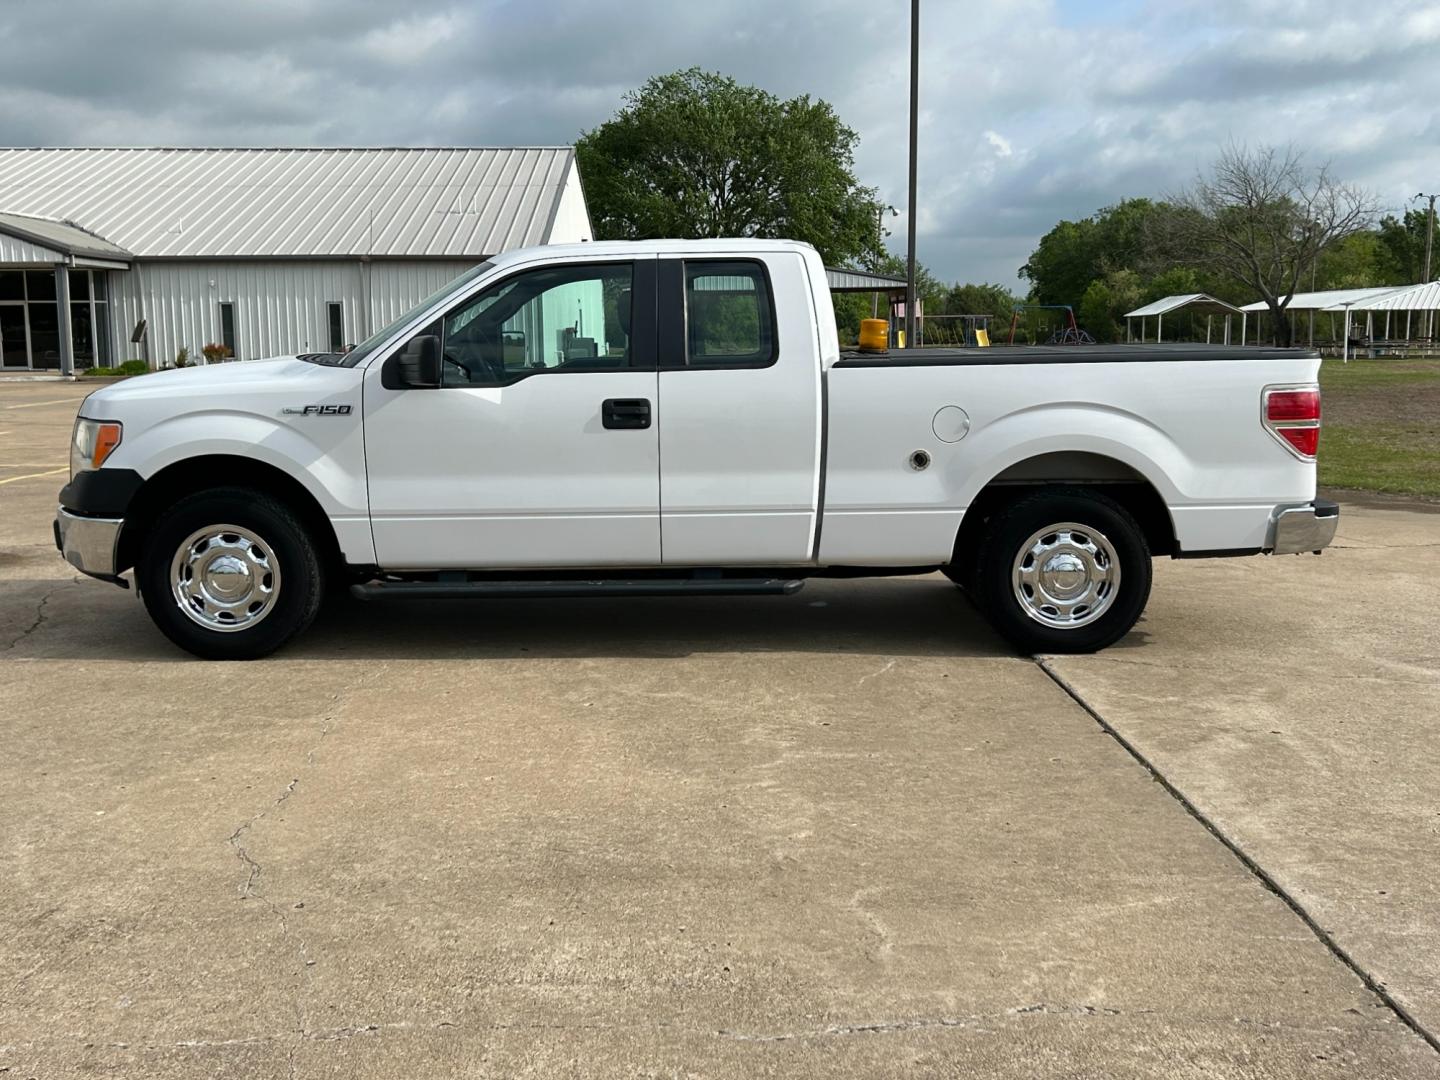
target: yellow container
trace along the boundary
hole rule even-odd
[[[859,348],[863,351],[886,351],[888,347],[888,325],[885,320],[877,319],[865,319],[861,322],[859,338]]]

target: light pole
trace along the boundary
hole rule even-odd
[[[884,247],[883,215],[887,209],[893,216],[898,216],[898,210],[892,205],[876,206],[877,257]],[[878,292],[872,296],[872,318],[878,318]]]
[[[1436,194],[1427,194],[1422,192],[1417,194],[1415,200],[1428,199],[1428,211],[1426,221],[1426,240],[1422,284],[1429,284],[1432,280],[1431,272],[1433,240],[1435,229],[1435,212]],[[1433,339],[1433,312],[1426,311],[1426,339]]]
[[[912,0],[911,10],[910,103],[909,136],[908,223],[907,278],[905,324],[907,349],[916,347],[916,310],[917,299],[916,276],[916,221],[919,71],[919,12],[920,0]]]

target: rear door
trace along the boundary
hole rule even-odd
[[[442,337],[443,383],[439,388],[401,389],[384,372],[391,359],[372,364],[365,384],[365,437],[372,526],[378,563],[386,569],[654,566],[660,563],[658,408],[655,362],[655,261],[652,257],[521,268],[463,299],[421,333]]]
[[[661,257],[659,265],[659,361],[662,559],[666,565],[779,565],[814,561],[821,460],[821,392],[818,339],[806,265],[799,253],[777,252],[759,256]]]

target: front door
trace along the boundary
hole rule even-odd
[[[432,389],[387,388],[386,360],[371,365],[365,383],[365,438],[372,525],[378,563],[386,570],[641,566],[660,563],[659,482],[659,414],[655,365],[654,258],[520,269],[463,300],[423,332],[441,337],[443,385]]]

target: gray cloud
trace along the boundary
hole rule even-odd
[[[544,144],[569,142],[613,113],[623,93],[653,74],[698,64],[788,96],[805,92],[832,101],[862,139],[857,165],[863,180],[904,211],[907,32],[901,4],[893,14],[868,0],[737,0],[690,5],[664,0],[407,0],[254,0],[239,6],[198,1],[12,0],[0,8],[0,35],[10,46],[0,74],[0,141],[12,145],[195,145]],[[920,257],[943,277],[1011,283],[1041,234],[1060,218],[1082,216],[1128,195],[1157,195],[1184,183],[1225,141],[1292,142],[1398,208],[1415,190],[1440,186],[1440,10],[1433,3],[1380,0],[1361,6],[1339,0],[1176,0],[1143,8],[1110,0],[1058,5],[1050,0],[1001,0],[983,5],[924,0]],[[904,236],[904,217],[893,220],[895,245]]]

